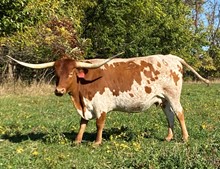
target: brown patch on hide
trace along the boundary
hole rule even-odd
[[[156,80],[155,76],[156,77],[161,73],[156,69],[154,68],[152,64],[144,61],[141,61],[141,65],[147,69],[144,69],[144,73],[147,78],[150,78],[151,81],[155,81]],[[145,70],[148,69],[150,70]]]
[[[145,92],[149,94],[150,94],[152,90],[151,87],[146,86],[145,88]]]
[[[183,74],[183,69],[181,65],[177,65],[178,69],[181,74]]]
[[[134,97],[134,94],[130,93],[128,94],[132,97]]]
[[[160,69],[161,67],[161,63],[159,62],[157,62],[157,65]]]
[[[179,78],[177,73],[171,70],[170,69],[170,74],[171,78],[173,78],[175,84],[177,87],[177,82],[178,82],[180,78]]]

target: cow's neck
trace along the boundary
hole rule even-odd
[[[80,87],[79,88],[80,84],[79,83],[75,83],[78,85],[71,85],[73,86],[70,91],[70,95],[73,103],[76,109],[79,110],[83,111],[84,107],[84,106],[81,96],[79,89]]]

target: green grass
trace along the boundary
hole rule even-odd
[[[113,112],[108,114],[105,128],[103,144],[95,149],[92,144],[95,138],[96,129],[94,120],[90,121],[85,134],[83,143],[79,145],[72,145],[72,141],[75,137],[78,130],[80,118],[71,103],[69,96],[59,97],[54,96],[52,90],[48,90],[47,92],[33,95],[30,92],[26,93],[6,94],[0,96],[0,168],[5,169],[9,168],[16,169],[58,169],[83,168],[88,169],[131,168],[148,168],[152,169],[163,168],[196,168],[200,169],[205,168],[211,168],[215,169],[220,167],[220,84],[213,84],[209,87],[203,84],[184,84],[181,101],[184,108],[187,127],[190,137],[188,143],[183,143],[181,139],[181,132],[177,119],[175,126],[175,138],[172,142],[167,142],[163,140],[167,133],[167,125],[165,117],[162,111],[154,106],[144,113],[133,114],[118,112]]]

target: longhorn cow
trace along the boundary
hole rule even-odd
[[[209,83],[209,81],[200,76],[195,70],[182,59],[173,55],[153,55],[149,56],[123,59],[119,58],[114,59],[110,58],[106,60],[100,59],[93,59],[80,62],[70,58],[62,58],[54,62],[39,64],[33,64],[22,62],[8,56],[9,57],[19,64],[31,68],[38,69],[55,66],[54,67],[57,79],[55,93],[58,97],[68,92],[78,113],[81,117],[80,127],[76,139],[75,138],[76,143],[81,143],[86,126],[89,120],[96,119],[97,133],[95,144],[101,144],[102,140],[102,135],[107,113],[113,110],[116,110],[128,112],[138,112],[146,110],[153,104],[160,105],[166,116],[168,123],[168,134],[165,139],[169,142],[173,137],[174,120],[175,114],[181,126],[182,136],[185,142],[188,138],[188,134],[185,123],[183,111],[180,100],[183,78],[183,65],[190,69],[198,78],[206,83]]]

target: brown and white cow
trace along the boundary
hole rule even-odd
[[[180,100],[183,78],[183,65],[190,69],[197,77],[206,83],[210,82],[203,78],[190,66],[182,59],[173,55],[151,55],[153,56],[140,57],[124,59],[118,58],[111,60],[112,58],[106,60],[98,59],[86,60],[86,62],[79,62],[70,58],[63,58],[54,62],[43,64],[32,64],[21,62],[12,58],[14,60],[21,65],[33,68],[41,68],[54,66],[57,78],[57,83],[55,91],[56,95],[60,96],[67,93],[71,96],[71,99],[77,111],[81,117],[80,128],[75,142],[80,143],[82,140],[84,131],[89,120],[96,119],[97,133],[95,144],[100,144],[102,141],[102,134],[106,118],[106,114],[112,110],[116,110],[130,112],[138,112],[146,110],[153,104],[160,105],[166,116],[168,121],[168,134],[165,140],[169,141],[173,138],[174,116],[176,115],[181,127],[183,140],[186,141],[188,138],[188,134],[185,123],[183,111]]]

